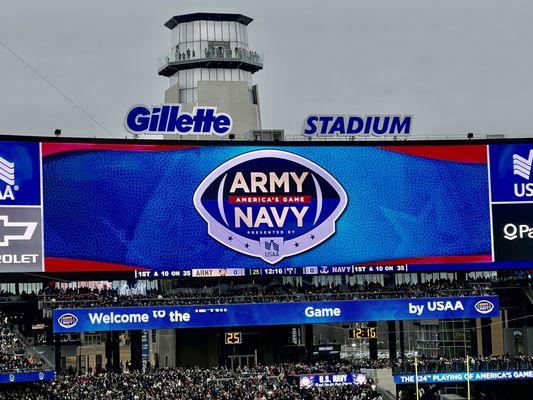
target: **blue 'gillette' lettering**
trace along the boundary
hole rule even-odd
[[[217,113],[217,107],[203,107],[199,106],[194,108],[192,113],[184,112],[180,104],[164,104],[160,106],[152,106],[138,105],[133,107],[127,112],[124,124],[126,129],[133,134],[147,133],[189,135],[213,135],[222,136],[230,133],[233,125],[231,117],[225,113]]]

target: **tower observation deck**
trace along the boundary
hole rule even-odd
[[[169,78],[169,88],[165,93],[165,103],[182,103],[185,110],[191,110],[195,105],[216,106],[218,110],[230,114],[233,120],[233,132],[237,139],[248,131],[261,129],[258,89],[252,82],[252,75],[263,68],[263,55],[258,51],[250,48],[247,27],[254,19],[241,14],[205,13],[195,13],[175,16],[164,24],[171,32],[170,46],[168,52],[159,59],[158,74]]]

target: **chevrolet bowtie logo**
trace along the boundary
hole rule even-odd
[[[10,241],[23,241],[31,239],[35,231],[37,226],[37,222],[9,222],[7,215],[0,215],[0,247],[5,247],[9,245]]]

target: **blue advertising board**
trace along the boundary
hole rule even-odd
[[[521,261],[533,259],[533,176],[532,172],[533,156],[533,144],[510,144],[508,145],[495,145],[489,147],[490,171],[491,211],[494,259],[498,261]]]
[[[0,142],[0,272],[42,272],[44,267],[43,251],[42,197],[41,150],[41,143],[34,142]]]
[[[38,206],[41,202],[40,144],[31,142],[17,143],[0,143],[0,206]]]
[[[533,200],[533,175],[531,172],[533,161],[533,145],[529,144],[509,144],[505,145],[492,145],[489,150],[490,160],[491,188],[491,200],[494,202],[521,202]]]
[[[533,379],[533,370],[507,370],[505,371],[492,371],[470,372],[450,372],[444,373],[422,374],[418,374],[418,383],[444,383],[465,382],[469,379],[471,382],[488,381],[497,381],[520,380]],[[394,375],[394,384],[416,384],[415,375],[410,374],[408,375]]]
[[[533,254],[514,250],[519,239],[506,248],[505,233],[516,232],[503,217],[512,212],[497,203],[528,199],[533,193],[530,172],[533,154],[532,144],[420,144],[322,145],[313,143],[273,145],[225,143],[211,146],[196,142],[174,144],[88,141],[78,142],[54,140],[41,142],[0,141],[0,207],[14,193],[19,204],[33,204],[44,215],[44,264],[32,249],[32,268],[51,272],[135,271],[139,278],[347,273],[411,272],[457,270],[527,269],[533,267]],[[531,225],[512,220],[518,234],[527,236],[526,225],[533,229],[533,210],[514,209],[517,214],[531,216]],[[1,272],[14,272],[1,267]]]
[[[18,372],[0,373],[0,384],[20,383],[25,382],[50,381],[54,379],[55,375],[54,371],[34,371],[30,372]]]
[[[442,319],[489,317],[497,317],[499,313],[499,305],[497,296],[484,296],[478,297],[425,298],[409,299],[388,299],[341,301],[273,303],[183,306],[119,307],[64,309],[53,310],[53,332],[60,333],[123,330],[134,330],[218,327],[306,324],[398,320]]]

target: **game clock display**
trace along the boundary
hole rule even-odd
[[[349,329],[349,338],[354,339],[373,339],[377,338],[377,328],[375,327],[361,327],[357,328]]]

